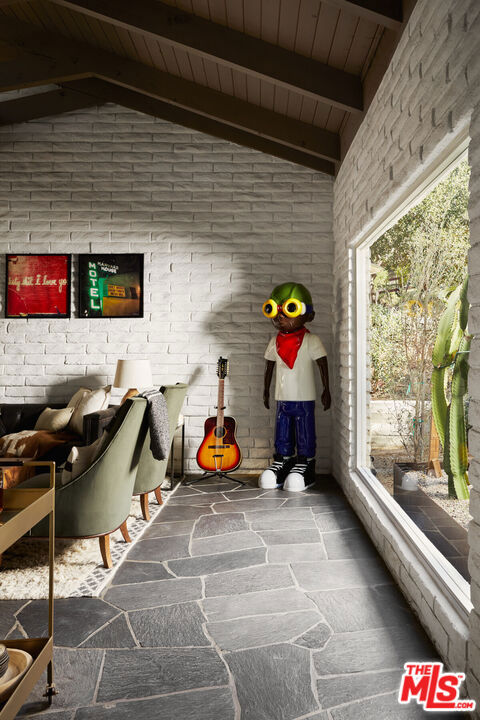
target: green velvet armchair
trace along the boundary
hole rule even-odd
[[[135,397],[127,400],[120,410],[112,428],[108,434],[105,446],[102,452],[89,468],[76,478],[64,485],[61,484],[61,473],[57,473],[55,499],[55,531],[57,537],[72,538],[99,537],[100,549],[105,567],[112,567],[110,551],[110,534],[119,528],[126,542],[130,542],[126,522],[131,506],[131,500],[148,429],[146,409],[148,404],[144,398]],[[25,481],[21,487],[47,487],[49,479],[48,475],[42,474]],[[32,529],[32,536],[48,536],[48,523],[43,521]]]
[[[143,518],[148,521],[150,517],[148,507],[148,494],[153,491],[159,504],[162,504],[162,500],[160,487],[166,475],[168,458],[161,461],[155,460],[150,450],[150,434],[148,428],[147,430],[137,471],[133,493],[140,496]],[[188,386],[182,383],[174,385],[165,386],[163,390],[167,406],[169,421],[169,435],[172,443],[175,430]]]

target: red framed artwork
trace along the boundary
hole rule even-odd
[[[66,254],[7,254],[6,259],[6,318],[70,318],[71,272],[71,256]]]

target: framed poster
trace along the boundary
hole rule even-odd
[[[6,254],[6,318],[65,318],[70,317],[71,259],[71,255],[63,254]]]
[[[122,318],[143,317],[143,274],[144,258],[143,254],[80,254],[79,259],[79,313],[80,317],[102,318],[111,317]]]

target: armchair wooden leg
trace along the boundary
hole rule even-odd
[[[125,520],[120,527],[120,530],[124,539],[126,543],[131,543],[132,541],[128,531],[127,522],[127,520]]]
[[[148,493],[144,493],[140,495],[140,500],[142,513],[144,520],[148,522],[150,520],[150,516],[148,504]]]
[[[110,533],[99,537],[100,550],[105,568],[112,568],[113,564],[110,551]]]
[[[162,495],[160,486],[153,491],[157,500],[158,505],[162,505],[163,503]]]

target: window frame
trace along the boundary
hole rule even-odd
[[[403,194],[393,198],[389,210],[373,225],[365,230],[350,246],[354,262],[354,318],[355,336],[353,349],[355,354],[355,423],[354,472],[367,490],[381,506],[387,517],[394,525],[427,574],[450,600],[465,622],[473,606],[470,597],[470,585],[437,549],[374,476],[369,467],[368,446],[368,413],[369,369],[367,361],[368,353],[368,322],[370,246],[405,215],[408,211],[424,199],[444,177],[450,173],[461,161],[468,158],[468,147],[469,143],[468,128],[463,128],[462,132],[431,160],[415,180],[409,183]]]

